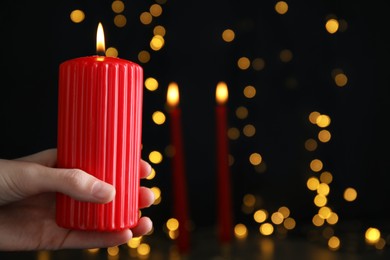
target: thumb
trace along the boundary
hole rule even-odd
[[[115,188],[111,185],[102,181],[91,175],[79,169],[63,169],[53,168],[34,163],[23,161],[0,160],[0,205],[14,201],[19,200],[38,194],[46,192],[58,192],[63,193],[78,200],[99,203],[106,203],[112,200],[115,195]]]

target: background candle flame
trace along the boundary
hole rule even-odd
[[[227,86],[225,82],[220,82],[217,84],[216,91],[216,100],[218,104],[223,104],[227,101],[228,97],[228,90]]]
[[[169,84],[167,94],[167,101],[169,106],[174,107],[178,105],[179,101],[179,92],[177,83],[173,82]]]
[[[103,27],[101,23],[99,22],[97,30],[96,47],[97,54],[98,53],[105,53],[105,41]]]

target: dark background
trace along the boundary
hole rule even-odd
[[[154,1],[139,1],[125,2],[126,27],[118,29],[112,22],[114,14],[111,10],[111,1],[61,1],[49,2],[23,1],[2,3],[0,20],[1,50],[0,73],[2,81],[0,88],[0,157],[10,159],[56,146],[57,95],[58,65],[67,59],[95,54],[95,38],[98,21],[103,23],[107,47],[114,46],[119,50],[119,57],[137,62],[138,51],[149,50],[151,54],[151,61],[143,65],[145,77],[155,77],[159,82],[159,90],[152,92],[144,89],[143,158],[147,160],[149,153],[155,149],[164,154],[169,142],[169,124],[157,125],[150,118],[155,110],[165,111],[166,90],[169,82],[176,81],[180,89],[190,213],[194,227],[211,227],[216,224],[215,101],[215,87],[220,80],[225,81],[229,88],[229,126],[240,128],[249,123],[256,126],[256,135],[250,138],[241,135],[238,139],[229,141],[230,154],[235,158],[231,170],[233,185],[234,222],[256,226],[251,216],[241,212],[243,195],[250,193],[262,198],[260,208],[266,208],[270,213],[282,206],[288,206],[299,227],[309,225],[317,209],[313,204],[313,193],[306,188],[306,179],[314,174],[309,169],[309,162],[316,157],[324,162],[324,170],[330,171],[334,176],[329,197],[330,205],[338,214],[340,223],[357,223],[363,230],[369,226],[386,227],[390,206],[388,193],[389,179],[389,65],[388,14],[383,6],[386,1],[290,1],[288,14],[280,15],[274,11],[275,1],[184,1],[168,0],[163,6],[163,14],[153,20],[152,25],[142,25],[139,21],[140,12],[147,11]],[[161,203],[143,211],[154,220],[156,231],[161,231],[164,223],[172,216],[172,197],[170,158],[164,155],[162,163],[153,166],[157,174],[153,180],[145,181],[144,185],[160,187],[162,194]],[[304,143],[308,138],[316,138],[319,128],[309,122],[308,117],[313,110],[329,115],[332,121],[328,129],[332,135],[330,143],[319,143],[318,149],[312,152],[305,150]],[[153,34],[153,27],[159,23],[166,28],[165,45],[158,53],[150,50],[149,41]],[[259,57],[265,60],[265,68],[261,71],[237,69],[236,61],[243,56],[253,59]],[[323,26],[330,14],[348,23],[347,30],[330,35]],[[267,167],[265,172],[259,174],[247,159],[252,152],[260,152]],[[331,76],[331,70],[341,68],[348,77],[348,83],[343,89],[336,86]],[[343,200],[342,195],[346,187],[354,187],[358,192],[358,199],[351,204]],[[80,24],[72,23],[68,15],[75,9],[83,9],[87,18]],[[220,36],[227,27],[237,32],[233,43],[225,43]],[[256,86],[257,94],[254,99],[246,99],[241,92],[248,85]],[[285,64],[279,60],[279,52],[288,48],[293,54],[293,60]],[[249,110],[248,118],[238,119],[234,110],[243,105]]]

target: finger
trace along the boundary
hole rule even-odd
[[[152,231],[153,225],[153,224],[150,218],[148,217],[141,217],[138,222],[137,226],[131,229],[132,233],[133,233],[133,237],[137,237],[145,235]]]
[[[57,159],[57,149],[53,148],[54,149],[49,149],[30,155],[22,157],[15,159],[15,160],[28,162],[32,162],[36,163],[50,167],[54,167],[56,165]]]
[[[141,209],[144,208],[151,206],[154,202],[155,200],[155,196],[153,192],[148,188],[144,187],[141,186],[139,189],[139,206]]]
[[[45,192],[60,192],[70,196],[77,200],[101,203],[106,203],[112,200],[115,195],[115,188],[111,185],[79,169],[62,169],[46,167],[35,163],[14,162],[20,170],[15,173],[17,174],[10,174],[9,178],[12,178],[12,184],[16,190],[18,190],[20,194],[26,197]]]
[[[69,234],[66,239],[61,246],[61,248],[77,249],[94,248],[104,248],[108,247],[117,246],[128,242],[133,236],[133,234],[131,230],[126,229],[126,230],[114,232],[98,232],[82,231],[72,230]]]
[[[147,162],[143,160],[141,160],[140,163],[140,178],[142,179],[148,177],[152,171],[152,169],[151,165]]]

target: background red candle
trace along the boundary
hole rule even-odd
[[[231,185],[229,165],[229,154],[227,134],[227,112],[226,103],[228,99],[228,92],[227,85],[223,82],[219,82],[216,89],[216,100],[217,104],[216,109],[216,130],[217,152],[217,195],[218,199],[217,203],[218,231],[218,239],[223,243],[230,242],[232,237],[232,221],[232,208]]]
[[[188,212],[187,187],[185,172],[185,168],[182,131],[181,118],[181,111],[178,106],[179,102],[179,92],[177,83],[172,83],[168,86],[167,97],[167,101],[169,108],[171,132],[171,143],[174,149],[174,154],[172,160],[172,181],[174,216],[178,221],[179,223],[177,243],[179,251],[186,252],[189,250],[189,240],[190,240],[188,227],[189,223]]]
[[[77,58],[63,62],[59,67],[58,128],[58,167],[65,168],[79,168],[116,187],[116,196],[112,202],[105,204],[100,204],[77,201],[63,194],[57,193],[56,218],[58,225],[67,228],[86,230],[110,231],[126,229],[136,225],[139,218],[138,196],[140,183],[139,174],[139,167],[141,147],[141,132],[143,81],[143,69],[133,62],[117,58],[101,56],[90,56]],[[105,53],[103,28],[99,22],[97,37],[97,53]]]

